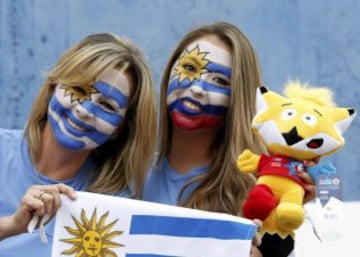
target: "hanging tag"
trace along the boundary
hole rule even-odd
[[[317,179],[317,196],[318,218],[321,221],[343,221],[343,214],[344,204],[342,200],[342,184],[340,178],[335,174],[320,174]]]
[[[344,204],[342,200],[342,184],[340,179],[338,175],[334,174],[322,174],[317,177],[316,191],[317,195],[316,200],[316,208],[318,225],[320,234],[324,241],[329,241],[340,240],[342,236],[344,213]]]

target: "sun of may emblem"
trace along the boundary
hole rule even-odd
[[[118,220],[117,219],[110,223],[105,226],[105,221],[108,216],[109,212],[107,212],[100,217],[99,221],[97,221],[97,212],[95,208],[91,217],[89,221],[83,208],[81,214],[81,221],[77,220],[73,215],[72,218],[77,228],[72,228],[68,226],[65,226],[66,231],[74,237],[72,238],[64,239],[60,239],[60,241],[74,245],[71,249],[66,250],[61,253],[63,255],[72,255],[76,254],[75,257],[116,257],[117,255],[115,252],[109,249],[110,248],[122,247],[124,245],[111,241],[115,236],[122,235],[123,231],[110,231]]]
[[[208,72],[206,68],[204,67],[210,62],[204,57],[209,53],[207,52],[200,52],[199,46],[196,46],[195,48],[189,51],[185,50],[184,54],[180,57],[178,63],[175,68],[175,72],[174,76],[179,75],[179,80],[180,84],[184,79],[189,79],[191,83],[195,79],[199,80],[201,76],[201,74]]]
[[[71,98],[71,102],[77,101],[81,103],[82,102],[85,100],[91,100],[91,94],[98,93],[99,93],[96,88],[92,85],[84,86],[72,86],[62,84],[60,88],[65,89],[65,96],[70,96]]]

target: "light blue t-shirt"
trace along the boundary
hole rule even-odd
[[[177,205],[179,195],[185,183],[196,176],[200,175],[207,171],[209,165],[204,166],[195,168],[184,174],[178,172],[173,168],[170,165],[167,158],[162,158],[159,163],[155,164],[150,171],[147,178],[144,189],[143,196],[143,200],[160,203],[172,205]],[[193,183],[189,186],[186,189],[182,196],[182,200],[186,200],[197,185]]]
[[[32,164],[29,155],[27,143],[23,136],[23,131],[19,130],[9,130],[0,128],[0,217],[11,215],[15,212],[22,198],[31,185],[63,183],[72,187],[78,191],[84,191],[90,180],[95,169],[95,164],[91,158],[86,161],[76,176],[70,180],[60,181],[53,180],[39,173]],[[50,257],[54,227],[54,219],[46,225],[45,229],[49,243],[45,244],[41,243],[38,231],[37,229],[31,234],[25,233],[5,239],[0,242],[0,257],[18,257],[23,256],[46,257]],[[126,197],[126,192],[116,195]]]

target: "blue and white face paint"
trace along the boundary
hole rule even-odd
[[[127,107],[131,86],[129,76],[124,71],[112,70],[97,80],[93,85],[81,86],[70,86],[62,84],[57,85],[49,104],[48,115],[49,120],[56,138],[64,147],[74,150],[85,149],[93,149],[107,141],[123,122]]]
[[[231,90],[230,85],[232,69],[232,58],[230,52],[211,43],[203,39],[199,39],[188,45],[175,63],[172,70],[167,92],[167,101],[169,114],[174,124],[178,127],[186,130],[193,131],[201,129],[213,129],[219,127],[223,121],[230,103]]]

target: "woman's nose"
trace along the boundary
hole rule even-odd
[[[80,103],[75,107],[75,111],[79,118],[92,118],[94,115],[92,111],[92,110],[91,106],[87,106],[87,108],[86,108],[81,104]]]
[[[193,95],[198,96],[196,97],[201,97],[205,95],[205,91],[200,85],[194,84],[196,85],[192,85],[190,89]]]

